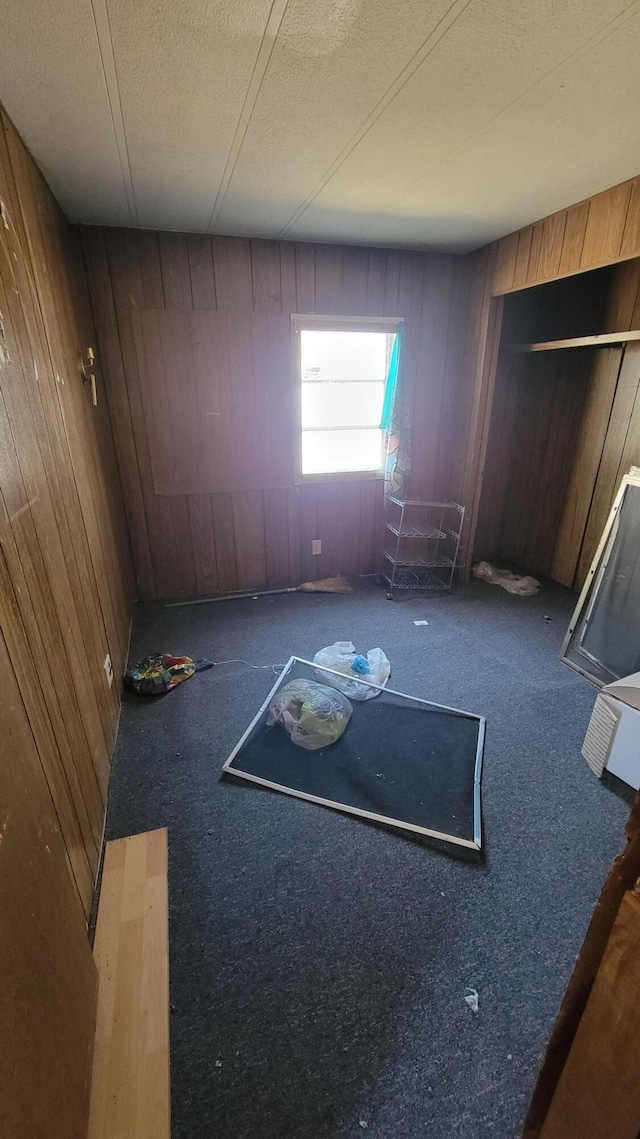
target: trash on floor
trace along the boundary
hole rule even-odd
[[[413,622],[415,626],[428,626],[429,622],[426,620],[414,620],[414,622]]]
[[[370,649],[366,657],[357,654],[353,643],[349,641],[341,641],[319,650],[312,659],[314,664],[344,675],[348,679],[342,680],[336,676],[326,672],[317,672],[316,676],[324,683],[336,688],[354,700],[367,700],[379,695],[378,690],[369,686],[376,685],[383,687],[387,684],[391,670],[390,662],[381,648]],[[359,682],[355,677],[360,677],[366,680],[364,684]]]
[[[297,591],[306,592],[319,592],[348,594],[353,592],[353,588],[346,579],[341,574],[335,577],[322,579],[315,581],[305,582],[296,587]]]
[[[471,568],[473,576],[485,581],[489,584],[499,585],[509,593],[521,596],[533,596],[537,594],[540,584],[538,580],[530,576],[518,575],[514,574],[509,570],[497,568],[487,561],[480,561]]]
[[[339,691],[317,683],[317,675],[324,675],[316,663],[291,656],[287,666],[225,762],[223,773],[379,824],[422,835],[479,853],[482,847],[480,786],[485,727],[484,718],[384,688],[376,701],[354,700],[347,728],[330,741],[324,735],[328,721],[319,725],[319,741],[312,762],[304,761],[287,726],[302,724],[310,685],[337,700],[346,700]],[[273,726],[275,718],[287,728]],[[363,677],[357,682],[368,685]]]
[[[268,727],[279,721],[289,734],[293,743],[307,750],[316,750],[336,742],[344,732],[352,713],[352,706],[343,694],[312,680],[298,679],[286,684],[270,703],[266,722]]]
[[[473,988],[467,987],[465,991],[464,999],[472,1012],[477,1013],[479,1010],[479,996],[477,991]]]
[[[187,656],[176,657],[168,654],[155,653],[150,655],[128,669],[123,676],[124,686],[140,695],[158,695],[167,692],[199,671],[203,671],[213,667],[213,662],[205,659],[194,660]]]

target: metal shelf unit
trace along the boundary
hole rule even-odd
[[[450,592],[458,553],[465,508],[458,503],[402,499],[390,494],[387,498],[387,517],[385,525],[385,540],[379,571],[379,579],[388,584],[387,597],[393,601],[395,590]]]

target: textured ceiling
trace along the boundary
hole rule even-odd
[[[74,221],[262,236],[468,250],[640,172],[640,0],[394,0],[92,0],[5,0],[0,48],[0,97],[45,173],[68,216]]]

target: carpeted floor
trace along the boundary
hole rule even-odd
[[[593,777],[579,752],[596,690],[556,659],[575,598],[561,587],[549,586],[534,600],[515,597],[478,581],[445,598],[386,601],[383,590],[367,582],[351,597],[297,594],[192,607],[138,606],[130,655],[135,661],[155,649],[221,660],[238,656],[258,664],[283,663],[292,652],[306,657],[337,639],[352,639],[360,651],[380,645],[391,659],[393,688],[483,714],[488,718],[483,785],[486,862],[478,866],[318,806],[228,780],[219,782],[220,767],[273,683],[273,673],[231,664],[203,672],[160,699],[125,698],[110,791],[107,838],[169,826],[173,1139],[340,1139],[367,1134],[373,1139],[516,1139],[557,1009],[607,869],[621,846],[629,802]],[[466,985],[480,993],[477,1015],[463,1002]]]

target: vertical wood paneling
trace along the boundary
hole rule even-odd
[[[538,278],[540,255],[542,247],[543,229],[543,222],[541,221],[534,224],[531,231],[531,241],[527,274],[527,283],[534,283]]]
[[[296,266],[296,311],[301,314],[310,314],[316,312],[315,273],[315,246],[298,242],[295,246]]]
[[[215,540],[218,582],[220,593],[235,592],[240,588],[237,570],[232,503],[232,497],[230,493],[215,493],[210,496],[212,521]]]
[[[519,230],[513,276],[513,288],[519,288],[523,287],[528,283],[533,231],[533,226],[529,226],[520,231]]]
[[[385,293],[385,276],[387,255],[384,251],[376,249],[370,249],[369,256],[367,290],[367,303],[366,314],[372,316],[380,316],[384,313]]]
[[[251,311],[253,302],[253,288],[250,249],[250,242],[244,239],[231,237],[213,237],[212,242],[217,305],[218,309],[225,312]]]
[[[290,318],[292,311],[341,315],[398,315],[404,318],[403,379],[414,420],[415,493],[453,483],[452,468],[462,469],[463,432],[456,418],[457,402],[464,391],[469,362],[463,331],[471,295],[461,258],[335,246],[118,231],[106,234],[110,281],[93,281],[102,259],[87,257],[99,327],[106,340],[105,359],[114,360],[108,387],[113,418],[133,435],[134,445],[122,448],[121,468],[133,471],[134,496],[127,512],[133,531],[142,505],[146,532],[134,534],[135,557],[148,555],[137,576],[143,596],[175,596],[223,591],[296,583],[320,574],[371,572],[376,561],[382,484],[334,483],[294,488],[295,395]],[[315,537],[323,540],[323,555],[314,559],[309,550]],[[112,342],[115,330],[119,336],[119,357]],[[443,427],[456,441],[443,438]]]
[[[550,572],[551,578],[568,586],[573,586],[580,551],[590,509],[618,379],[622,353],[620,348],[594,350],[590,369],[584,410],[582,415],[576,449],[555,544]]]
[[[549,279],[557,276],[559,269],[562,252],[566,222],[566,212],[553,215],[542,222],[542,230],[541,243],[537,265],[537,279]]]
[[[640,255],[640,178],[636,178],[632,184],[620,251],[620,257],[630,257]]]
[[[187,251],[193,308],[197,310],[215,310],[217,306],[211,237],[203,235],[189,234],[187,238]]]
[[[264,490],[263,495],[263,503],[266,567],[266,582],[269,587],[275,588],[298,584],[300,581],[292,581],[290,577],[289,534],[289,492],[285,490]]]
[[[133,584],[128,538],[99,351],[95,363],[97,407],[81,377],[79,361],[88,347],[98,348],[88,299],[78,232],[68,225],[10,121],[1,112],[0,177],[3,223],[0,227],[0,300],[4,349],[0,363],[0,725],[4,747],[0,773],[3,826],[0,847],[0,1012],[8,1033],[0,1065],[3,1130],[19,1139],[58,1132],[72,1139],[85,1139],[95,1007],[95,974],[85,933],[102,835],[110,758],[118,719],[120,683],[109,686],[103,664],[108,653],[119,678],[126,658]],[[113,311],[106,307],[106,342],[113,333]],[[117,461],[132,463],[133,451],[126,446]]]
[[[252,284],[252,305],[254,312],[271,312],[280,313],[282,309],[282,291],[280,271],[280,244],[276,241],[259,240],[250,243],[251,258]]]
[[[616,262],[621,259],[640,256],[640,178],[618,185],[502,238],[497,244],[496,264],[492,278],[492,292],[499,294]]]
[[[195,585],[196,592],[200,595],[219,592],[215,535],[211,505],[211,496],[207,494],[190,495],[187,499],[194,565]]]
[[[590,201],[584,242],[581,260],[581,267],[586,268],[609,263],[617,259],[621,248],[631,190],[631,183],[624,183],[594,197]]]
[[[5,916],[0,933],[0,1017],[12,1034],[0,1053],[3,1132],[17,1139],[32,1139],[51,1134],[51,1105],[55,1103],[55,1129],[70,1139],[84,1139],[86,1134],[90,1069],[96,1002],[96,977],[80,906],[66,863],[64,842],[4,638],[0,632],[0,733],[10,745],[0,767],[0,800],[4,819],[0,849],[0,909]]]
[[[510,290],[514,282],[514,277],[518,246],[519,234],[515,232],[504,237],[498,242],[496,266],[494,281],[495,292],[501,292]]]
[[[640,405],[638,398],[640,387],[640,344],[629,344],[625,349],[603,447],[600,463],[581,549],[575,581],[579,586],[584,582],[601,536],[621,478],[633,461],[640,463],[640,447],[633,459],[627,445],[628,434],[635,428],[640,438]]]
[[[176,233],[160,233],[159,238],[159,250],[165,307],[170,310],[175,309],[191,309],[192,305],[191,290],[191,284],[187,254],[187,240],[185,235]]]
[[[266,563],[265,524],[261,492],[233,492],[232,497],[233,528],[238,589],[243,590],[259,589],[264,586],[267,580]]]

